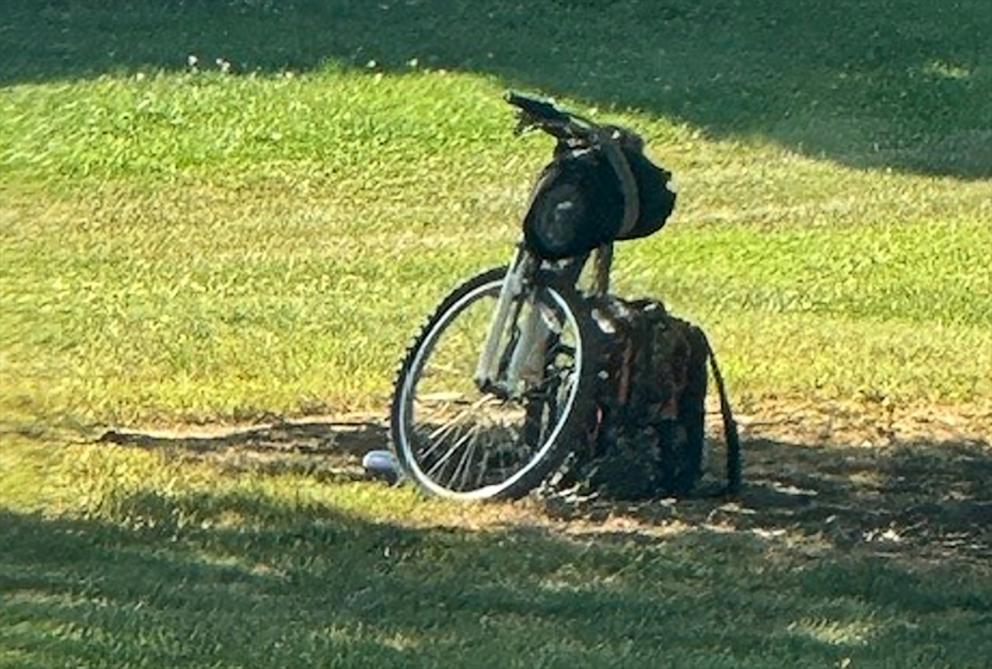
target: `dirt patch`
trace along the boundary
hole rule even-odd
[[[722,476],[719,438],[712,439],[708,480],[693,498],[623,504],[597,499],[551,505],[547,512],[585,532],[617,531],[624,532],[692,527],[721,531],[747,532],[800,549],[813,557],[829,550],[866,552],[881,556],[941,561],[962,559],[992,567],[992,448],[980,416],[935,410],[916,414],[883,410],[883,416],[840,406],[827,410],[812,407],[777,405],[756,414],[740,416],[745,486],[735,498],[706,497]],[[720,434],[715,420],[709,427],[711,437]]]

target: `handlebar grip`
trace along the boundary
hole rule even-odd
[[[568,115],[558,110],[553,104],[549,102],[510,91],[506,94],[505,98],[508,103],[519,108],[525,113],[537,120],[563,123],[568,121]]]

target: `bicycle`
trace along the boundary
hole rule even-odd
[[[520,498],[542,482],[562,464],[571,446],[582,442],[594,421],[600,337],[591,311],[591,299],[608,293],[614,241],[646,236],[661,228],[675,204],[670,173],[652,163],[644,154],[644,141],[629,129],[599,124],[534,97],[509,92],[505,98],[519,113],[518,131],[537,128],[557,139],[553,159],[537,180],[523,224],[523,236],[509,265],[486,270],[462,283],[440,303],[406,352],[396,382],[389,421],[392,444],[404,474],[426,493],[461,500]],[[581,292],[577,285],[584,268],[594,256],[594,275],[590,289]]]

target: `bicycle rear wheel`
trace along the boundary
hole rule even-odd
[[[400,463],[407,476],[428,494],[463,500],[518,498],[542,482],[561,462],[571,446],[581,442],[594,410],[595,336],[585,304],[574,290],[566,287],[540,286],[524,296],[517,324],[525,321],[528,310],[536,310],[550,332],[543,350],[543,370],[526,381],[524,389],[511,398],[478,389],[473,377],[507,268],[495,268],[470,279],[453,291],[441,304],[409,348],[397,380],[391,411],[391,437]]]

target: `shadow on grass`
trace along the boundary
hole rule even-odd
[[[9,0],[0,21],[1,84],[79,78],[152,69],[181,70],[193,54],[204,68],[213,68],[217,58],[232,62],[234,72],[312,70],[326,65],[408,71],[414,58],[417,66],[490,74],[511,85],[580,98],[594,104],[649,110],[695,126],[714,137],[766,137],[796,151],[860,167],[880,167],[969,178],[992,177],[992,48],[986,37],[992,27],[992,7],[984,0],[961,0],[944,8],[926,0],[750,1],[549,0],[533,3],[464,0],[363,2],[343,0],[333,2],[253,0],[162,2],[126,0],[93,3],[82,0]]]
[[[892,666],[984,666],[992,643],[985,633],[992,608],[992,588],[969,569],[909,569],[900,563],[869,557],[824,556],[815,560],[755,534],[688,530],[653,543],[562,536],[526,527],[476,532],[447,528],[416,529],[366,520],[325,505],[283,503],[238,493],[201,493],[185,499],[148,491],[121,501],[116,518],[52,518],[0,511],[0,648],[21,667],[78,666],[209,666],[214,667],[411,666],[658,666],[675,657],[685,667],[832,666],[848,657],[856,663],[885,660]],[[193,510],[195,517],[177,523],[177,508]]]
[[[385,425],[369,421],[313,421],[281,422],[271,425],[216,431],[201,434],[166,432],[147,432],[111,429],[100,437],[99,442],[159,451],[182,458],[206,461],[228,472],[255,471],[273,474],[300,473],[322,480],[358,480],[365,477],[360,465],[360,457],[373,448],[385,448],[388,437]]]
[[[597,523],[619,516],[651,527],[675,521],[697,527],[717,525],[766,537],[788,536],[806,542],[812,552],[824,548],[861,551],[875,555],[920,557],[936,561],[948,559],[985,560],[992,554],[992,447],[987,441],[961,438],[953,441],[913,439],[897,440],[887,446],[822,445],[757,436],[744,439],[746,486],[735,500],[697,496],[686,500],[631,503],[601,500],[578,504],[547,501],[545,511],[556,519]],[[356,481],[366,478],[359,462],[366,451],[389,447],[385,425],[374,422],[329,422],[311,421],[232,430],[212,435],[194,435],[110,431],[101,438],[103,442],[154,450],[178,459],[205,461],[229,473],[300,474],[322,481]],[[722,464],[723,456],[714,442],[710,461]],[[713,471],[714,478],[722,480],[722,473]]]
[[[652,524],[674,520],[697,527],[710,524],[765,537],[780,537],[803,543],[812,555],[835,549],[885,557],[919,558],[935,562],[960,559],[988,565],[992,549],[992,493],[987,482],[992,479],[992,447],[982,441],[911,441],[884,447],[818,446],[759,438],[745,440],[745,487],[738,498],[728,503],[705,499],[688,499],[677,503],[617,504],[594,503],[580,510],[566,509],[559,513],[563,518],[624,516]]]

